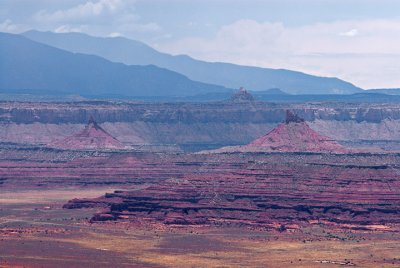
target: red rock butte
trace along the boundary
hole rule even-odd
[[[52,143],[51,147],[66,149],[121,149],[126,147],[123,144],[107,132],[101,127],[97,123],[91,116],[87,124],[83,130],[70,137],[68,137],[62,140]]]
[[[269,151],[288,152],[319,152],[342,153],[348,152],[345,148],[330,138],[322,135],[310,128],[308,124],[303,119],[289,111],[287,111],[285,121],[269,132],[265,135],[256,139],[244,147],[249,148],[260,147]]]
[[[234,94],[231,98],[231,101],[234,102],[250,102],[254,101],[254,97],[243,87],[240,87],[239,91]]]
[[[332,139],[322,135],[310,128],[304,119],[287,110],[286,113],[286,117],[284,121],[268,133],[256,139],[247,145],[243,146],[234,146],[226,147],[213,151],[218,153],[229,152],[289,152],[287,153],[300,152],[327,153],[348,153],[350,151]]]

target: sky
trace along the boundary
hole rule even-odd
[[[321,76],[338,77],[366,89],[373,88],[400,88],[400,1],[394,0],[155,0],[0,0],[0,32],[20,33],[32,29],[45,31],[66,32],[75,31],[97,36],[121,36],[145,42],[160,51],[172,54],[186,54],[200,60],[228,62],[261,67],[290,69]]]

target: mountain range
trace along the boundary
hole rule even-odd
[[[214,92],[230,92],[231,90],[224,87],[193,81],[178,73],[152,65],[143,66],[135,65],[128,65],[121,63],[115,63],[98,56],[71,52],[34,41],[20,35],[0,33],[0,93],[61,94],[78,94],[84,96],[186,96]]]
[[[154,65],[183,74],[190,79],[229,88],[238,88],[242,86],[252,91],[264,91],[273,88],[278,88],[286,93],[295,94],[351,94],[363,91],[357,87],[350,83],[337,78],[319,77],[299,72],[282,69],[275,69],[244,66],[227,63],[215,62],[208,62],[197,60],[185,55],[181,55],[175,56],[160,52],[141,42],[121,37],[95,37],[80,33],[64,33],[42,32],[33,30],[23,33],[22,35],[32,40],[75,53],[81,53],[99,56],[113,62],[123,63],[129,65]]]

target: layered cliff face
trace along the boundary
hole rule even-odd
[[[150,221],[166,224],[183,224],[250,225],[263,227],[305,223],[319,223],[342,224],[355,228],[369,228],[374,225],[390,225],[400,223],[400,178],[396,163],[399,155],[358,155],[262,154],[242,154],[192,155],[181,162],[175,157],[173,168],[180,170],[182,177],[162,181],[136,190],[124,191],[117,191],[95,199],[75,199],[65,204],[64,208],[102,207],[106,209],[92,217],[92,222],[108,220]]]
[[[59,139],[66,138],[76,133],[84,127],[90,115],[94,116],[101,127],[111,135],[123,143],[140,144],[177,144],[184,147],[195,147],[199,149],[216,148],[231,145],[240,145],[247,144],[271,130],[284,120],[286,110],[289,109],[303,118],[311,128],[322,135],[335,138],[338,142],[379,141],[400,141],[400,107],[395,104],[341,104],[337,103],[309,104],[276,104],[255,102],[237,103],[227,102],[213,103],[145,103],[96,102],[54,103],[32,103],[0,102],[0,140],[4,142],[31,143],[40,143],[47,144]]]
[[[367,153],[330,154],[324,153],[277,153],[273,152],[253,153],[206,154],[133,152],[60,150],[40,147],[12,148],[0,148],[0,189],[32,189],[109,186],[120,190],[95,199],[74,199],[66,204],[64,208],[99,207],[101,212],[93,217],[92,221],[112,220],[147,221],[165,224],[207,224],[250,225],[264,227],[306,223],[323,223],[351,225],[351,228],[368,228],[372,225],[382,225],[386,228],[391,228],[392,224],[400,224],[400,172],[399,168],[400,154],[396,153],[379,154]]]

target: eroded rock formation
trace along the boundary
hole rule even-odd
[[[264,152],[302,152],[325,153],[346,153],[348,150],[330,138],[322,135],[310,128],[303,118],[302,118],[288,110],[287,109],[285,121],[279,125],[265,135],[258,138],[247,145],[243,146],[232,146],[219,149],[214,151],[215,153],[228,152],[255,152],[259,151]]]
[[[259,149],[268,151],[289,152],[315,152],[338,153],[346,152],[345,148],[330,138],[322,135],[310,128],[308,124],[301,118],[288,110],[286,114],[285,122],[282,123],[262,137],[258,138],[243,148],[244,149]]]
[[[141,103],[92,101],[90,102],[53,103],[0,102],[0,140],[4,142],[40,144],[48,144],[55,140],[69,137],[81,130],[86,125],[89,115],[93,115],[102,128],[124,144],[176,144],[181,147],[196,150],[214,149],[226,146],[247,144],[271,130],[278,124],[284,121],[286,110],[290,110],[303,118],[312,129],[323,135],[332,137],[340,143],[364,145],[364,141],[372,143],[379,143],[392,142],[386,147],[393,149],[400,149],[400,108],[398,104],[332,103],[283,103],[279,104],[258,102],[245,103],[229,102],[201,103]]]
[[[234,94],[231,98],[231,101],[236,103],[241,102],[252,102],[255,100],[253,96],[243,87],[240,87],[239,91]]]
[[[108,133],[101,127],[97,123],[92,116],[91,116],[87,124],[83,130],[77,133],[72,136],[65,139],[54,142],[49,145],[52,147],[66,149],[122,149],[126,147],[119,141]]]
[[[240,154],[220,154],[211,156],[195,155],[196,161],[175,162],[176,166],[181,166],[182,177],[164,180],[137,190],[127,191],[117,191],[96,199],[73,199],[63,207],[68,208],[97,207],[105,208],[103,212],[93,216],[92,221],[115,220],[144,221],[157,222],[165,224],[215,224],[267,226],[278,226],[290,224],[318,222],[350,225],[356,228],[379,224],[383,225],[400,223],[400,174],[395,164],[399,156],[387,158],[377,155],[319,155],[297,154],[280,155]]]

